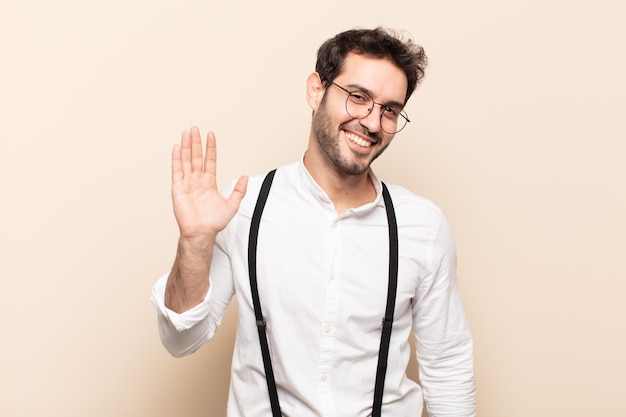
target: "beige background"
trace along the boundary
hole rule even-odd
[[[626,41],[625,8],[621,0],[571,1],[371,1],[263,2],[153,1],[0,1],[0,137],[0,415],[5,417],[224,416],[234,321],[232,308],[215,341],[190,358],[172,359],[159,344],[155,314],[149,300],[152,283],[171,265],[177,234],[169,198],[169,151],[182,130],[194,124],[218,132],[220,183],[242,174],[256,174],[301,157],[307,139],[310,113],[304,99],[304,80],[313,69],[317,45],[342,29],[383,24],[406,30],[427,49],[431,62],[424,84],[407,108],[413,121],[374,168],[384,180],[400,183],[438,203],[447,215],[457,238],[461,289],[475,338],[479,415],[483,417],[626,416],[626,344],[624,320],[626,316],[626,162]]]

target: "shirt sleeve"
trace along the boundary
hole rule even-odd
[[[175,357],[181,357],[193,353],[212,337],[211,327],[207,318],[211,309],[211,303],[210,301],[213,290],[209,287],[209,291],[203,302],[189,310],[179,314],[170,309],[165,306],[164,298],[168,275],[163,275],[156,283],[153,288],[151,300],[157,311],[159,333],[162,343],[168,352]]]
[[[186,356],[196,351],[204,344],[212,339],[234,294],[234,287],[229,258],[220,243],[221,232],[214,246],[210,271],[210,283],[208,292],[204,299],[201,303],[182,313],[176,313],[165,306],[165,290],[169,273],[161,277],[153,287],[151,300],[157,312],[159,333],[162,343],[168,352],[176,357]]]
[[[440,226],[432,242],[430,257],[431,261],[427,274],[420,284],[416,296],[413,308],[416,351],[427,410],[430,417],[475,417],[476,411],[473,353],[473,342],[462,304],[456,276],[456,250],[454,240],[448,225],[442,216]]]

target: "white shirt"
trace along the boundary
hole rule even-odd
[[[312,178],[301,161],[278,169],[262,217],[258,241],[257,271],[260,300],[267,325],[267,334],[282,413],[293,417],[333,416],[362,417],[370,416],[388,282],[388,228],[380,181],[370,172],[378,196],[373,202],[337,215],[332,202]],[[383,415],[398,417],[420,416],[424,395],[430,416],[475,416],[475,397],[472,341],[461,303],[456,278],[456,252],[452,235],[440,210],[430,202],[398,186],[388,185],[397,217],[399,242],[399,268],[396,304],[382,407]],[[238,327],[232,363],[232,374],[228,406],[228,417],[271,417],[271,411],[251,296],[247,262],[247,252],[250,223],[263,176],[250,178],[247,193],[236,216],[218,236],[212,258],[209,291],[203,303],[179,315],[164,306],[166,275],[154,285],[152,299],[159,313],[159,328],[163,344],[174,357],[190,354],[212,338],[231,299],[236,293],[238,302]],[[406,371],[411,351],[408,338],[415,336],[422,388],[407,377]]]

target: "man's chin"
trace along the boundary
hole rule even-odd
[[[355,176],[359,176],[364,174],[368,172],[371,163],[349,163],[344,161],[338,162],[340,163],[335,163],[336,168],[341,172],[346,175]]]

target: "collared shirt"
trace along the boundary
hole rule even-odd
[[[258,241],[257,270],[260,301],[267,324],[267,334],[281,409],[284,416],[301,417],[363,417],[371,415],[377,363],[388,283],[389,254],[388,226],[380,181],[369,171],[378,195],[373,202],[337,215],[333,203],[313,179],[301,161],[278,169],[262,217]],[[472,340],[461,303],[456,277],[456,253],[452,234],[439,208],[399,186],[388,185],[398,222],[399,268],[396,303],[382,407],[383,416],[420,416],[424,397],[431,416],[475,416],[475,403]],[[236,294],[238,303],[238,326],[232,362],[232,373],[228,407],[228,417],[263,417],[272,415],[251,296],[247,257],[250,222],[263,176],[250,178],[247,193],[236,216],[217,237],[211,264],[210,288],[204,302],[180,315],[164,307],[164,297],[167,274],[154,285],[152,299],[159,313],[159,328],[163,344],[174,357],[192,353],[212,338],[231,299]],[[411,353],[409,337],[415,337],[422,387],[407,377],[406,371]]]

